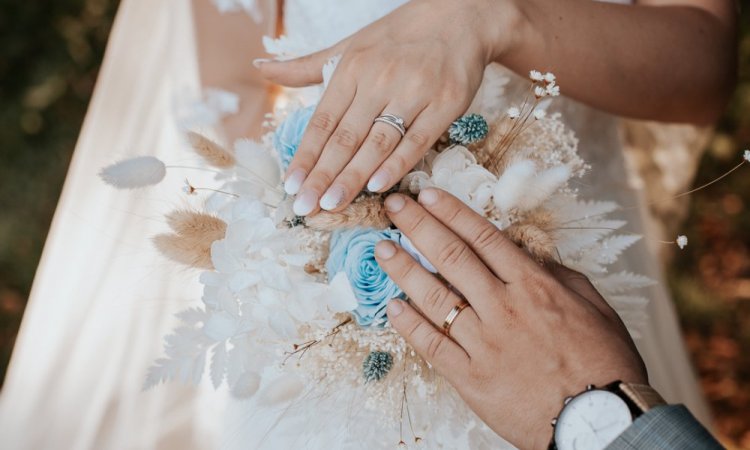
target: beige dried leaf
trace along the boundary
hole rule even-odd
[[[235,165],[236,161],[233,153],[223,147],[210,139],[196,132],[189,131],[187,134],[189,142],[196,153],[200,156],[209,164],[218,168],[229,168]]]

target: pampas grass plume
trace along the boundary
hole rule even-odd
[[[156,157],[150,156],[140,156],[121,161],[106,167],[101,170],[99,174],[100,178],[106,183],[111,185],[119,189],[132,189],[155,185],[162,181],[166,174],[166,167],[164,163]]]
[[[217,143],[206,137],[198,133],[190,131],[187,134],[188,139],[195,152],[205,160],[208,164],[218,168],[229,168],[235,165],[236,160],[232,153]]]
[[[205,269],[213,269],[211,258],[211,243],[224,238],[226,231],[226,223],[212,215],[184,210],[176,210],[166,216],[167,222],[174,232],[155,236],[153,240],[154,244],[159,251],[168,258],[176,262],[193,267]]]

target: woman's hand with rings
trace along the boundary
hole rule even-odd
[[[501,233],[495,226],[448,193],[437,189],[421,191],[418,203],[401,194],[390,195],[385,203],[390,219],[438,270],[445,280],[441,281],[390,240],[381,242],[376,247],[377,262],[407,294],[411,302],[394,299],[388,305],[389,322],[427,361],[453,385],[471,408],[496,432],[520,448],[547,448],[552,434],[551,420],[561,410],[564,397],[580,392],[588,384],[606,384],[615,380],[647,384],[645,367],[626,329],[617,315],[583,275],[558,265],[547,268],[541,266]]]
[[[413,0],[329,49],[304,57],[284,62],[264,61],[258,64],[262,74],[272,81],[289,86],[302,86],[322,82],[321,68],[332,56],[341,55],[337,68],[309,123],[298,150],[285,175],[285,188],[288,194],[297,195],[293,208],[297,215],[309,215],[320,208],[335,211],[344,208],[365,188],[373,192],[384,192],[394,185],[419,162],[425,153],[455,119],[466,111],[478,89],[486,66],[495,55],[499,40],[496,36],[508,20],[488,14],[489,9],[497,10],[500,2],[483,0],[456,2],[452,0]],[[403,119],[404,135],[392,124],[374,120],[385,115],[390,115]],[[513,17],[512,9],[508,8],[503,17]]]

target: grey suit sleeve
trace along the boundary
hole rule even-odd
[[[723,448],[712,436],[692,415],[684,405],[666,405],[654,408],[641,416],[613,442],[606,448],[610,450],[633,450],[637,449],[662,450],[710,450]]]

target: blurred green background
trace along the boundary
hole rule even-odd
[[[35,271],[66,171],[94,84],[118,1],[109,0],[59,0],[52,2],[23,2],[16,0],[0,0],[0,169],[0,384],[3,379]],[[690,245],[673,259],[668,270],[670,283],[681,317],[686,339],[716,418],[716,427],[726,445],[738,448],[750,448],[750,166],[746,166],[722,182],[693,196],[690,217],[681,231],[691,237]],[[743,14],[740,47],[740,82],[733,98],[702,161],[695,185],[710,181],[737,163],[742,149],[750,145],[750,33],[747,9]]]

